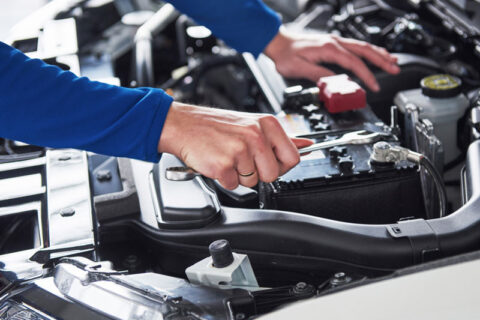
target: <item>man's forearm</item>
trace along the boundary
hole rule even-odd
[[[226,1],[210,0],[167,0],[172,4],[180,11],[188,15],[198,23],[207,27],[218,37],[225,41],[230,46],[241,52],[249,52],[256,56],[262,52],[268,44],[278,32],[281,22],[279,15],[269,8],[260,0],[230,0]]]
[[[35,59],[30,59],[20,52],[0,42],[0,136],[33,144],[55,147],[70,147],[88,150],[99,153],[151,161],[157,161],[159,157],[157,145],[172,98],[160,90],[148,88],[128,89],[92,81],[86,78],[79,78],[70,72],[66,72]]]

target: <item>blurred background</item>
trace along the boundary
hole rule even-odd
[[[0,41],[5,39],[8,35],[9,31],[15,24],[28,15],[40,7],[48,2],[48,0],[17,0],[13,1],[1,1],[0,6]]]

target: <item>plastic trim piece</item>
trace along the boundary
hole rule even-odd
[[[413,220],[400,222],[397,224],[387,226],[387,229],[390,235],[394,238],[407,238],[410,242],[413,252],[413,263],[416,264],[433,260],[436,258],[440,257],[440,250],[437,235],[426,220],[420,219]]]
[[[121,220],[104,224],[102,228],[103,237],[107,242],[109,231],[121,229],[128,235],[136,234],[147,237],[161,248],[164,245],[179,252],[183,250],[207,250],[209,244],[216,239],[227,239],[235,251],[249,254],[254,265],[257,257],[261,263],[273,263],[277,266],[296,264],[301,268],[322,268],[352,270],[375,273],[395,270],[427,261],[433,258],[446,257],[477,250],[480,242],[480,140],[472,143],[467,154],[466,175],[469,199],[463,207],[446,217],[426,221],[420,220],[412,220],[396,224],[382,225],[373,225],[346,223],[297,213],[271,210],[249,209],[222,207],[221,218],[215,220],[201,228],[194,229],[187,227],[177,230],[150,227],[136,220]],[[399,233],[394,232],[393,227],[398,227]]]

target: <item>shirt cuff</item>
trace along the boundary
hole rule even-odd
[[[263,52],[266,47],[277,34],[281,25],[280,15],[271,9],[262,2],[263,11],[256,11],[257,17],[252,17],[249,35],[242,36],[242,41],[234,47],[239,51],[245,51],[249,52],[257,58],[259,54]],[[256,15],[253,11],[252,14]]]
[[[157,162],[161,159],[161,155],[158,151],[158,145],[159,141],[166,119],[168,112],[174,99],[163,91],[158,89],[149,89],[153,91],[151,93],[154,97],[155,101],[156,109],[151,120],[149,133],[146,140],[147,145],[145,150],[146,150],[145,160],[151,162]]]

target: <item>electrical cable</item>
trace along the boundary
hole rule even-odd
[[[447,207],[447,200],[446,189],[441,176],[432,163],[427,157],[422,157],[419,164],[429,173],[433,180],[438,193],[440,210],[439,215],[440,217],[444,217],[446,215]]]
[[[445,186],[441,175],[430,160],[422,154],[403,147],[390,145],[388,142],[381,141],[374,144],[370,159],[375,162],[380,163],[397,163],[401,161],[407,160],[416,164],[425,169],[432,178],[439,198],[439,217],[445,217],[447,210],[447,195]]]

